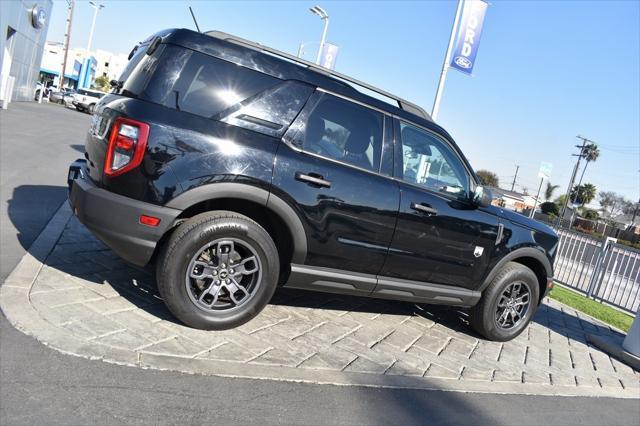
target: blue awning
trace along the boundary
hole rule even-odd
[[[59,76],[60,72],[58,71],[54,71],[49,69],[43,68],[42,69],[41,67],[40,72],[51,74],[58,76]],[[78,80],[78,76],[76,75],[65,74],[65,78],[66,78],[77,81]]]

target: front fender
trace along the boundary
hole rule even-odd
[[[497,274],[507,263],[520,258],[532,258],[538,262],[543,268],[547,277],[553,277],[553,269],[551,263],[543,250],[541,249],[530,247],[521,247],[523,248],[516,249],[504,256],[491,270],[487,275],[481,286],[477,290],[482,291],[488,287]]]

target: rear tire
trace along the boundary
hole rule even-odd
[[[533,271],[521,264],[514,262],[509,262],[501,269],[484,292],[480,302],[471,309],[470,316],[470,324],[477,332],[489,340],[498,341],[507,341],[516,337],[526,328],[538,307],[540,290],[537,278]]]
[[[257,223],[245,216],[232,212],[218,211],[197,215],[179,226],[164,246],[157,263],[156,276],[159,292],[171,312],[180,320],[191,327],[209,330],[220,330],[236,327],[252,319],[266,306],[275,291],[279,274],[279,256],[275,244],[267,232]]]

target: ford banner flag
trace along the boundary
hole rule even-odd
[[[450,66],[466,74],[472,74],[476,56],[479,45],[485,15],[488,4],[484,1],[480,0],[465,0],[462,13],[460,24],[458,29],[456,45],[451,58]]]
[[[335,64],[339,47],[330,43],[325,42],[322,48],[320,66],[330,69],[335,69]]]

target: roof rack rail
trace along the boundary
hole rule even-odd
[[[417,105],[376,87],[335,71],[320,66],[311,62],[273,48],[219,31],[207,31],[206,35],[244,46],[252,49],[269,53],[303,65],[319,73],[348,82],[366,89],[393,100],[397,103],[399,108],[408,112],[426,119],[432,121],[431,117],[424,109]]]

